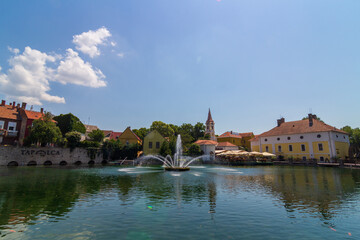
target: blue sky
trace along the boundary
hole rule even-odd
[[[282,115],[288,121],[297,120],[308,114],[310,109],[328,124],[338,127],[346,126],[359,127],[360,113],[356,104],[360,102],[359,88],[360,66],[360,5],[360,1],[266,0],[186,0],[180,1],[158,0],[104,1],[62,0],[34,1],[2,0],[0,6],[0,98],[10,101],[26,101],[34,105],[34,109],[39,109],[41,104],[47,110],[55,114],[72,112],[84,122],[97,125],[102,129],[122,131],[129,125],[133,128],[148,127],[156,120],[174,124],[206,122],[208,108],[211,108],[217,135],[229,130],[241,132],[252,131],[257,134],[274,127],[278,118]]]

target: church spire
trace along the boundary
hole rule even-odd
[[[214,120],[212,118],[210,109],[209,107],[208,118],[206,122],[206,127],[205,134],[208,134],[209,135],[211,140],[216,141],[215,132],[214,126],[215,124]]]
[[[209,109],[207,122],[206,120],[206,123],[210,122],[214,122],[212,118],[210,108]]]

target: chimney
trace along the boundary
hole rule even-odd
[[[13,101],[12,107],[14,110],[15,106],[15,101]]]
[[[277,125],[278,127],[283,123],[285,122],[285,119],[283,118],[281,118],[277,120]]]
[[[316,115],[308,114],[309,124],[310,127],[314,126],[313,125],[313,119],[316,118]]]
[[[231,134],[233,134],[233,131],[231,131]]]
[[[41,108],[40,112],[43,113],[44,112],[44,108]]]
[[[21,108],[25,110],[26,108],[27,103],[23,102],[22,101],[22,105]]]
[[[1,102],[1,106],[5,106],[6,102],[7,101],[3,100]]]
[[[20,107],[20,103],[18,103],[16,107],[18,110]]]

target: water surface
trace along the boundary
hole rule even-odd
[[[131,167],[127,168],[113,167],[80,168],[32,167],[0,168],[0,236],[5,239],[187,239],[345,239],[349,238],[360,239],[360,229],[357,225],[360,221],[360,171],[348,169],[299,167],[244,167],[195,166],[188,172],[165,172],[159,167]]]

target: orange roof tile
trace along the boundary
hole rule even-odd
[[[115,140],[117,140],[120,136],[122,133],[123,132],[112,132],[111,131],[110,136],[109,138]]]
[[[12,105],[6,105],[4,106],[0,106],[0,118],[10,119],[15,120],[20,120],[20,117],[18,113],[17,114],[17,109],[15,106],[14,110]]]
[[[345,134],[349,134],[336,128],[326,124],[318,120],[314,119],[313,120],[313,125],[309,127],[309,121],[307,118],[306,120],[302,120],[282,123],[281,125],[261,134],[260,137],[274,136],[283,135],[299,134],[304,133],[325,132],[328,131],[339,132]]]
[[[217,146],[220,147],[237,147],[237,146],[229,142],[220,142],[220,144],[219,142]]]
[[[25,113],[28,119],[34,119],[32,120],[39,119],[45,115],[44,113],[38,112],[27,110],[25,110]]]
[[[249,140],[250,141],[258,141],[259,140],[259,136],[261,135],[255,135],[254,137]]]
[[[198,140],[193,144],[202,145],[218,145],[218,142],[210,140]]]
[[[218,137],[216,138],[222,138],[229,137],[238,138],[249,137],[253,135],[253,133],[252,132],[244,133],[238,133],[231,131],[229,131],[224,133]]]

